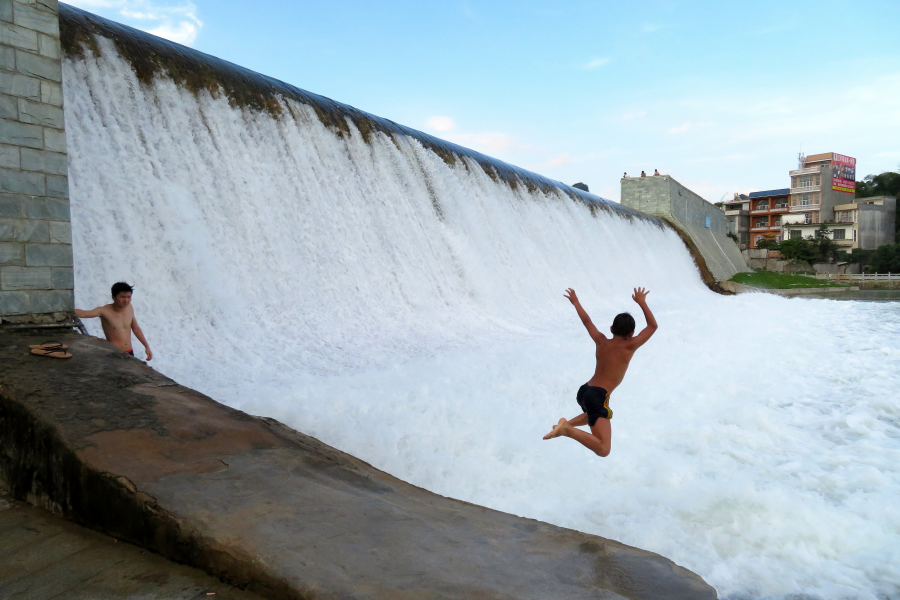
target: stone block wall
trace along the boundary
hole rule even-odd
[[[0,319],[13,322],[52,322],[67,320],[73,310],[73,264],[68,193],[66,144],[64,124],[58,6],[56,0],[0,0]]]
[[[728,280],[737,273],[749,270],[737,244],[728,236],[728,221],[724,212],[667,175],[658,176],[625,178],[621,179],[621,203],[626,206],[666,220],[690,238],[702,256],[716,281]]]

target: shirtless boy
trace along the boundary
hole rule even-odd
[[[113,285],[111,290],[113,303],[87,311],[76,309],[75,314],[80,318],[89,318],[100,317],[105,336],[108,341],[128,354],[134,356],[131,337],[132,332],[144,346],[146,353],[146,361],[152,360],[153,354],[135,317],[131,302],[133,289],[128,283],[118,282]]]
[[[635,324],[634,318],[629,313],[622,313],[616,316],[610,329],[613,338],[608,338],[598,330],[582,307],[574,290],[570,288],[566,294],[596,345],[596,367],[594,375],[577,393],[577,401],[584,412],[570,420],[562,418],[543,439],[547,440],[561,436],[571,437],[601,457],[608,456],[611,449],[611,429],[610,420],[614,413],[609,407],[610,394],[622,381],[635,351],[649,340],[658,327],[657,323],[646,302],[648,291],[643,288],[635,288],[632,298],[642,309],[647,325],[638,335],[634,336]],[[575,428],[584,425],[590,426],[591,434]]]

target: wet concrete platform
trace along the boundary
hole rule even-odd
[[[237,589],[195,568],[177,564],[148,551],[82,527],[22,502],[14,501],[0,481],[0,598],[7,600],[201,600],[262,600],[258,595]]]
[[[76,334],[61,335],[75,357],[66,361],[31,356],[26,346],[46,340],[48,334],[0,331],[0,467],[14,497],[208,573],[269,598],[310,599],[555,599],[714,599],[717,593],[698,576],[658,555],[612,541],[439,496],[406,483],[270,419],[257,418],[222,405],[163,376],[101,340]]]

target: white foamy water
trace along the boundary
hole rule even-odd
[[[678,237],[645,223],[598,213],[564,196],[516,191],[483,175],[477,165],[451,167],[412,139],[339,140],[301,104],[283,121],[229,107],[226,101],[191,94],[162,79],[151,90],[140,88],[129,68],[104,45],[106,59],[64,63],[78,306],[105,304],[110,284],[120,278],[136,284],[135,309],[157,355],[152,366],[183,383],[248,412],[274,417],[408,481],[446,495],[615,539],[663,554],[702,575],[725,598],[900,598],[900,401],[900,305],[790,300],[760,294],[725,298],[706,291]],[[613,396],[613,454],[602,460],[570,440],[540,440],[559,417],[576,415],[575,390],[592,374],[592,344],[561,291],[571,285],[602,329],[621,310],[639,311],[628,296],[633,286],[647,286],[661,329],[636,356],[626,380]]]

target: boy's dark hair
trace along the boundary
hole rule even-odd
[[[111,291],[112,297],[115,298],[119,293],[126,292],[133,292],[132,286],[127,283],[123,282],[118,282],[112,285]]]
[[[635,330],[635,320],[628,312],[617,314],[614,320],[610,331],[615,335],[622,336],[626,336],[633,333]]]

